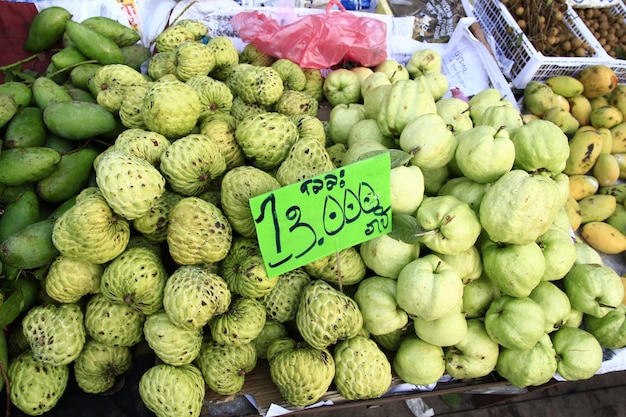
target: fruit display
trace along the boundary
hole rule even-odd
[[[626,29],[622,7],[616,3],[615,7],[587,8],[575,8],[576,12],[598,40],[604,49],[611,57],[619,59],[625,59],[624,46],[626,43]]]
[[[527,117],[528,125],[547,120],[558,126],[568,137],[569,153],[563,171],[569,178],[569,195],[565,206],[572,231],[578,233],[586,243],[602,253],[615,255],[623,253],[626,248],[626,229],[624,225],[624,200],[626,172],[624,168],[625,140],[622,131],[626,127],[623,100],[624,85],[618,84],[613,69],[603,65],[594,65],[583,69],[575,76],[554,76],[544,82],[532,81],[524,92],[524,103],[529,113]]]
[[[626,251],[623,153],[621,87],[604,67],[584,69],[578,78],[556,79],[529,85],[523,99],[532,116],[521,112],[494,87],[464,99],[449,96],[440,53],[430,48],[417,49],[405,64],[389,58],[372,68],[344,64],[325,72],[261,53],[250,43],[240,52],[227,37],[211,37],[204,22],[180,18],[162,31],[142,65],[122,51],[138,42],[129,31],[104,18],[76,22],[63,8],[48,8],[38,14],[25,49],[37,54],[62,42],[64,58],[40,74],[12,72],[0,87],[0,208],[0,366],[10,404],[28,415],[40,415],[54,409],[72,377],[84,393],[105,395],[133,366],[133,350],[142,345],[153,353],[156,361],[141,377],[137,388],[144,406],[159,417],[201,414],[208,394],[228,397],[243,392],[247,377],[262,361],[268,368],[267,378],[289,408],[297,409],[317,403],[332,389],[347,401],[379,398],[397,381],[418,385],[436,384],[443,376],[472,381],[494,373],[516,387],[541,386],[557,373],[569,380],[589,379],[600,370],[604,350],[626,347],[624,278],[602,256]],[[249,199],[382,154],[390,155],[391,231],[275,276],[267,272]],[[575,110],[587,102],[589,112]]]

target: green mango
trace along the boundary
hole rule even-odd
[[[100,152],[95,149],[86,147],[62,155],[61,160],[56,169],[53,173],[38,182],[36,188],[38,196],[43,200],[49,202],[59,202],[64,201],[80,192],[85,187],[89,180],[90,175],[93,170],[93,162]]]
[[[11,186],[21,185],[31,182],[37,181],[49,175],[56,169],[56,165],[60,162],[61,156],[59,152],[53,149],[41,146],[41,147],[14,148],[4,150],[0,155],[0,183]]]
[[[66,89],[52,80],[46,77],[39,77],[33,82],[32,87],[33,99],[37,107],[41,108],[43,110],[48,106],[53,103],[66,101],[70,101],[73,99],[66,90]]]
[[[11,235],[0,243],[0,261],[5,265],[20,269],[34,269],[45,265],[52,261],[59,253],[52,241],[52,233],[55,221],[53,217],[49,217],[27,226]]]
[[[123,57],[120,48],[114,41],[83,24],[70,20],[66,24],[66,30],[74,46],[80,50],[83,54],[89,58],[98,61],[101,65],[114,64],[123,64]]]
[[[19,109],[18,105],[15,100],[13,95],[11,95],[0,93],[0,128],[1,128],[8,124],[18,111]]]
[[[138,71],[141,71],[141,66],[145,61],[149,60],[151,56],[151,52],[149,48],[139,44],[135,45],[132,45],[121,47],[121,51],[124,58],[124,64]]]
[[[138,32],[131,28],[115,20],[105,16],[92,16],[82,21],[81,24],[105,36],[115,42],[120,47],[122,47],[136,44],[141,38]]]
[[[94,76],[98,69],[102,67],[102,64],[90,63],[86,63],[75,67],[71,70],[69,77],[71,84],[75,86],[84,90],[89,91],[88,82],[90,78]]]
[[[13,95],[15,101],[20,109],[31,105],[32,97],[32,91],[30,86],[25,83],[16,81],[8,81],[0,85],[0,93],[2,94]]]
[[[63,102],[55,103],[46,108],[43,115],[45,125],[51,132],[63,138],[74,140],[82,140],[97,136],[110,131],[116,127],[115,116],[103,107],[95,103],[76,101]]]
[[[65,8],[58,6],[52,6],[41,10],[34,17],[30,25],[26,41],[23,47],[25,51],[33,53],[39,53],[47,50],[57,43],[61,38],[66,28],[66,24],[71,18],[71,13]]]
[[[68,92],[74,101],[80,101],[93,103],[97,103],[96,99],[90,92],[80,88],[73,86],[68,86],[67,89]]]
[[[0,183],[0,205],[4,206],[9,204],[20,196],[23,192],[28,191],[35,191],[35,182],[31,182],[15,186],[10,186]]]
[[[45,141],[47,130],[43,122],[43,109],[34,106],[25,107],[18,111],[8,125],[5,133],[4,144],[5,148],[16,148],[34,146],[42,146]]]
[[[36,193],[30,190],[21,193],[16,199],[5,205],[4,212],[0,218],[0,241],[4,240],[14,233],[15,233],[27,226],[40,220],[40,212],[39,199]]]
[[[51,56],[51,61],[55,66],[56,68],[60,69],[75,65],[88,60],[88,59],[79,49],[74,46],[70,46],[63,48]]]
[[[2,367],[2,369],[8,369],[8,349],[6,337],[4,331],[0,331],[0,364]],[[4,378],[0,378],[0,391],[2,391],[4,384]]]
[[[0,304],[0,328],[3,328],[11,324],[15,319],[19,317],[22,312],[27,310],[35,303],[39,289],[39,280],[30,274],[25,274],[24,276],[14,281],[12,292],[2,304]]]
[[[61,154],[69,152],[75,149],[77,142],[60,137],[50,132],[47,133],[46,139],[43,146],[57,150]]]

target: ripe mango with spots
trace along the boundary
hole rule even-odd
[[[581,228],[581,236],[586,243],[597,251],[607,254],[618,254],[624,252],[626,249],[626,236],[613,226],[603,221],[595,221],[584,224]]]
[[[597,160],[602,150],[602,137],[593,126],[582,126],[573,135],[569,141],[570,153],[563,171],[566,175],[585,174],[590,171]]]
[[[592,169],[593,176],[597,179],[600,186],[609,186],[615,184],[619,180],[620,174],[620,168],[617,160],[611,153],[601,153],[598,158]]]
[[[581,221],[583,224],[594,221],[603,221],[609,217],[615,211],[617,204],[616,198],[614,196],[601,194],[597,194],[583,198],[578,202],[581,213]]]
[[[594,109],[590,114],[590,123],[593,127],[600,128],[600,127],[609,128],[609,129],[623,122],[623,116],[621,112],[617,107],[611,105],[607,105]]]
[[[569,175],[569,179],[570,195],[577,201],[578,201],[585,197],[595,194],[598,190],[600,185],[596,177],[592,175],[580,174]]]

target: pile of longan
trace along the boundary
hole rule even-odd
[[[520,28],[537,50],[546,56],[579,57],[587,57],[595,55],[595,50],[586,40],[582,39],[569,28],[563,16],[568,10],[567,0],[500,0],[507,8],[516,21]]]
[[[611,7],[603,7],[601,8],[583,8],[575,9],[582,20],[594,35],[607,53],[614,58],[622,59],[626,58],[626,26],[624,20],[624,16],[620,15],[618,11]]]

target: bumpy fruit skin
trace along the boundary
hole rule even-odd
[[[246,103],[253,104],[258,104],[264,106],[269,106],[275,104],[280,98],[284,92],[283,82],[278,72],[270,67],[264,67],[251,66],[245,67],[245,71],[238,72],[236,82],[232,83],[234,94],[242,98]],[[234,73],[231,72],[231,78]]]
[[[203,342],[196,363],[200,370],[208,387],[217,393],[223,395],[232,395],[238,393],[242,388],[245,381],[245,376],[255,368],[257,361],[256,351],[252,343],[247,343],[240,345],[225,345],[209,339]]]
[[[236,237],[233,242],[230,251],[222,262],[222,274],[228,285],[231,292],[244,296],[254,298],[258,298],[262,297],[271,291],[276,285],[278,280],[274,277],[269,277],[265,268],[259,245],[258,240],[254,238]]]
[[[165,190],[165,179],[158,169],[144,159],[129,153],[114,150],[103,154],[95,167],[96,177],[96,182],[109,206],[117,213],[130,221],[142,216],[152,207]]]
[[[184,416],[195,417],[200,416],[205,394],[205,384],[200,370],[195,365],[183,365],[177,367],[165,364],[158,364],[148,369],[141,377],[139,383],[139,394],[145,405],[159,417],[179,417]]]
[[[315,279],[305,287],[301,296],[296,317],[296,325],[304,340],[314,348],[323,349],[341,340],[356,336],[363,326],[363,318],[357,303],[351,298],[339,291],[323,280]]]
[[[217,112],[228,114],[232,106],[233,96],[232,92],[225,83],[207,76],[196,75],[185,82],[194,88],[198,92],[202,107],[200,115],[201,120]]]
[[[350,339],[339,342],[333,352],[335,363],[335,374],[334,381],[340,394],[348,400],[358,400],[378,397],[385,393],[391,384],[392,375],[391,364],[383,352],[374,341],[366,337],[358,335]]]
[[[165,151],[161,157],[160,170],[173,191],[186,196],[199,195],[210,187],[211,183],[223,174],[226,170],[226,161],[217,144],[206,135],[198,133],[192,133],[174,141]]]
[[[292,146],[286,158],[280,165],[276,173],[276,178],[282,186],[291,184],[334,170],[335,166],[324,146],[317,138],[311,136],[299,138]]]
[[[46,292],[50,297],[59,302],[66,303],[72,303],[76,302],[85,295],[98,293],[100,290],[100,278],[104,270],[102,265],[96,264],[79,259],[62,256],[58,256],[50,265],[43,284]]]
[[[145,94],[152,84],[151,82],[138,86],[131,89],[126,90],[123,96],[118,113],[121,122],[123,126],[129,129],[145,129],[145,123],[141,111]]]
[[[265,306],[268,318],[284,323],[289,321],[295,319],[301,293],[303,288],[311,281],[311,277],[302,268],[298,268],[279,275],[277,285],[267,294],[260,300]]]
[[[294,62],[288,59],[282,58],[275,60],[270,67],[277,71],[282,79],[285,90],[300,91],[304,89],[306,82],[306,76],[302,68],[301,68]]]
[[[78,304],[40,305],[31,308],[22,320],[23,331],[28,341],[35,358],[39,363],[56,366],[67,365],[78,357],[86,341],[86,331],[83,323],[84,315]]]
[[[126,92],[140,86],[145,86],[148,82],[141,72],[137,71],[131,67],[123,64],[109,64],[99,68],[94,75],[88,82],[89,89],[96,98],[97,103],[108,110],[110,112],[115,114],[119,112],[122,103]]]
[[[200,39],[208,33],[208,29],[205,23],[199,20],[191,19],[181,19],[176,22],[175,26],[176,25],[181,26],[189,30],[195,39],[198,40]]]
[[[32,416],[40,415],[51,410],[56,405],[66,389],[69,378],[69,365],[58,365],[42,364],[34,358],[33,351],[27,350],[11,361],[7,370],[7,374],[11,387],[10,400],[12,404],[26,414]]]
[[[161,308],[164,287],[167,279],[167,273],[162,260],[152,249],[140,246],[127,249],[107,265],[101,278],[100,285],[101,293],[113,302],[124,303],[144,314],[153,314]]]
[[[258,358],[263,359],[267,359],[267,348],[272,341],[276,339],[288,336],[287,328],[284,324],[272,319],[268,318],[260,334],[251,342],[254,346]]]
[[[142,329],[146,316],[131,307],[127,305],[110,301],[108,298],[101,294],[96,294],[90,299],[86,306],[84,318],[86,331],[91,338],[109,346],[120,346],[131,347],[143,340],[143,336]]]
[[[166,241],[167,237],[167,227],[169,223],[169,212],[174,205],[185,197],[166,188],[164,193],[151,208],[146,214],[132,221],[133,228],[141,233],[147,240],[153,243],[161,243]]]
[[[201,110],[201,103],[199,95],[194,88],[179,80],[163,80],[152,85],[146,93],[141,111],[144,117],[144,121],[148,129],[162,134],[171,139],[178,138],[191,133],[199,118]]]
[[[223,344],[240,345],[248,343],[255,339],[261,332],[266,321],[266,315],[264,306],[257,299],[246,297],[240,297],[234,299],[226,312],[216,316],[210,320],[208,324],[214,340],[219,343]]]
[[[237,123],[237,119],[229,113],[225,113],[217,111],[203,118],[199,124],[200,133],[204,134],[213,140],[218,146],[226,161],[227,171],[245,164],[245,156],[235,137],[235,131]]]
[[[328,349],[317,349],[305,344],[297,344],[294,339],[283,338],[274,340],[269,346],[267,352],[270,368],[270,377],[286,402],[296,406],[304,406],[313,404],[319,400],[329,387],[335,375],[335,362]]]
[[[110,261],[123,252],[130,238],[130,224],[126,219],[114,213],[106,201],[98,187],[90,187],[85,189],[77,196],[75,204],[57,218],[53,227],[52,238],[53,244],[63,256],[81,259],[96,264],[103,264]]]
[[[231,108],[230,113],[238,122],[246,118],[255,114],[259,114],[264,113],[268,111],[268,107],[261,105],[257,103],[247,103],[238,96],[234,96]]]
[[[74,363],[74,376],[78,385],[84,392],[98,394],[103,393],[112,388],[116,381],[116,377],[124,374],[132,367],[132,353],[130,347],[120,346],[110,346],[92,339],[87,341],[81,353]]]
[[[239,52],[231,39],[225,36],[217,36],[215,37],[211,37],[207,43],[207,47],[213,54],[215,58],[215,66],[209,74],[213,78],[220,81],[225,81],[229,76],[232,68],[239,63]]]
[[[158,35],[155,40],[156,49],[159,53],[170,52],[172,51],[180,44],[187,41],[192,41],[196,40],[196,36],[193,30],[184,25],[177,24],[167,28]]]
[[[163,362],[171,365],[178,366],[192,363],[199,353],[203,335],[202,329],[184,329],[171,322],[164,310],[162,310],[146,317],[143,330],[145,339],[150,347]]]
[[[239,62],[259,66],[270,66],[276,59],[276,58],[268,54],[261,51],[252,43],[247,43],[244,47],[242,51],[239,55]]]
[[[323,280],[332,284],[339,285],[339,278],[341,275],[341,285],[351,285],[356,284],[364,278],[366,271],[365,265],[358,251],[355,247],[349,247],[334,254],[323,257],[309,263],[303,266],[304,270],[312,277]]]
[[[319,108],[319,102],[312,96],[308,93],[292,90],[285,90],[282,96],[275,105],[275,110],[279,113],[285,114],[290,116],[304,114],[312,116],[317,116]]]
[[[233,230],[245,237],[256,237],[256,232],[255,224],[249,204],[249,199],[254,197],[280,188],[280,183],[270,174],[258,168],[249,165],[245,165],[228,170],[222,179],[221,188],[221,206],[225,214],[232,226]]]
[[[197,265],[205,263],[219,262],[224,259],[230,249],[232,242],[232,228],[227,218],[217,206],[198,197],[190,196],[182,199],[171,208],[167,233],[167,242],[170,254],[175,262],[179,265]]]
[[[215,57],[211,51],[204,43],[192,41],[188,41],[180,44],[173,50],[175,65],[174,73],[180,81],[186,81],[195,76],[206,76],[215,66]]]
[[[130,128],[123,131],[116,137],[115,142],[109,149],[129,153],[147,161],[153,166],[158,167],[162,156],[165,151],[172,143],[164,136],[156,132],[149,131],[142,128]]]
[[[231,301],[231,294],[226,283],[222,277],[200,266],[181,266],[172,273],[166,283],[164,291],[163,307],[170,320],[179,327],[190,330],[202,328],[211,318],[226,311]]]
[[[291,147],[298,138],[298,133],[297,128],[287,115],[271,112],[265,112],[244,118],[238,125],[235,133],[237,141],[245,154],[254,166],[264,170],[268,170],[277,167],[287,156]]]

